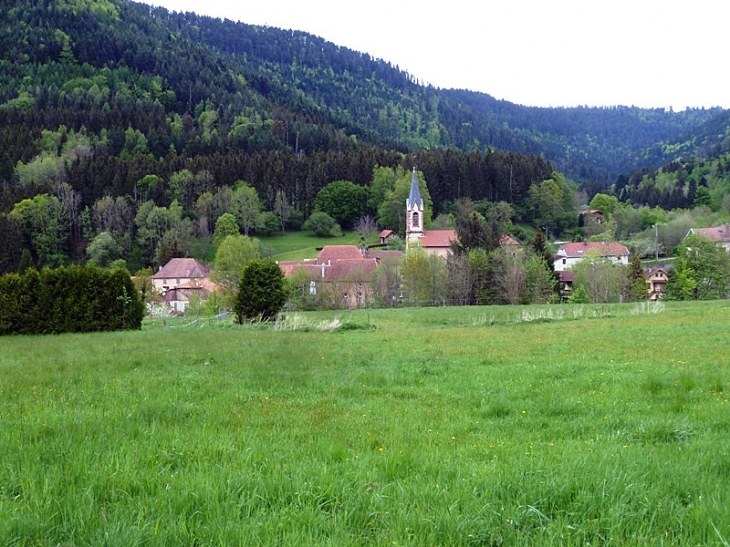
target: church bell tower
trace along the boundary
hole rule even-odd
[[[406,204],[406,248],[413,244],[417,244],[418,240],[424,235],[423,222],[424,224],[424,203],[421,197],[415,167],[413,169],[410,191]]]

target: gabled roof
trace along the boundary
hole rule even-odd
[[[385,229],[379,234],[379,238],[382,239],[386,239],[395,233],[393,230]]]
[[[499,240],[499,245],[501,246],[510,245],[521,246],[520,242],[515,239],[509,235],[507,234],[506,234],[501,236]]]
[[[340,259],[325,269],[325,281],[338,281],[369,282],[372,276],[373,272],[377,267],[378,263],[376,259],[367,259],[362,257],[359,259]]]
[[[311,273],[312,268],[318,268],[316,261],[312,260],[306,260],[302,261],[278,261],[277,263],[287,277],[293,274],[298,268],[302,268]]]
[[[421,247],[426,248],[449,248],[452,242],[457,241],[458,237],[456,230],[427,230],[419,240]]]
[[[597,251],[602,257],[614,257],[629,256],[629,251],[625,246],[617,242],[575,242],[565,244],[559,248],[557,253],[556,258],[583,258],[590,251]]]
[[[691,228],[688,234],[693,233],[712,241],[724,243],[730,242],[730,226],[723,226],[708,228]]]
[[[317,258],[317,263],[324,264],[338,260],[347,259],[362,259],[364,258],[362,253],[358,247],[354,245],[330,245],[323,247]]]
[[[418,205],[419,209],[422,211],[424,208],[422,199],[420,193],[415,167],[414,166],[413,170],[410,190],[409,195],[407,202],[407,208],[410,209],[414,203]]]
[[[208,277],[197,279],[193,279],[185,283],[178,285],[175,289],[198,289],[203,290],[209,292],[213,292],[219,289],[221,285],[219,285],[214,282]]]
[[[278,263],[283,272],[286,277],[290,277],[298,270],[303,270],[313,279],[317,279],[322,277],[322,265],[318,265],[313,261],[291,261],[283,262],[284,261]]]
[[[662,274],[666,277],[668,277],[668,269],[663,267],[657,266],[652,266],[644,268],[644,275],[646,278],[650,278],[653,276]]]
[[[173,258],[160,270],[153,275],[153,279],[184,278],[202,278],[209,275],[211,270],[194,259],[190,258]]]

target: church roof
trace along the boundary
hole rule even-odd
[[[407,204],[408,210],[416,203],[421,211],[424,209],[423,202],[421,196],[417,178],[415,168],[413,170],[410,191],[408,200]]]

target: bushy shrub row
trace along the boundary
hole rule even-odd
[[[145,307],[128,273],[122,270],[108,270],[90,266],[71,266],[54,269],[45,269],[41,272],[31,269],[21,275],[10,274],[0,277],[0,335],[15,334],[42,334],[140,329]]]

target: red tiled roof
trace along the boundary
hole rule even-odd
[[[191,258],[173,258],[160,270],[153,275],[153,279],[184,278],[202,278],[208,276],[210,269]]]
[[[373,271],[377,268],[377,259],[366,259],[361,257],[360,259],[343,259],[333,262],[331,266],[326,267],[325,272],[325,281],[354,281],[369,282],[372,276]]]
[[[192,280],[185,283],[181,284],[176,287],[178,289],[202,289],[208,292],[213,292],[219,289],[221,287],[214,282],[208,277],[204,277],[204,278]]]
[[[500,237],[499,241],[499,245],[501,246],[510,245],[514,245],[518,246],[520,245],[519,241],[518,241],[509,235],[505,234]]]
[[[419,241],[422,248],[443,248],[450,247],[451,243],[458,240],[457,232],[453,230],[430,230],[422,232],[424,234]]]
[[[694,233],[713,241],[718,242],[730,242],[730,226],[718,226],[720,227],[704,228],[694,228],[690,229],[690,233]]]
[[[575,279],[575,272],[570,270],[559,271],[560,282],[573,282]]]
[[[316,264],[316,262],[312,260],[308,260],[304,261],[285,261],[277,262],[286,277],[292,276],[297,270],[302,269],[306,271],[311,277],[321,277],[321,266]]]
[[[617,242],[577,242],[573,243],[568,243],[559,248],[556,258],[582,258],[590,251],[597,251],[601,256],[608,257],[612,257],[629,256],[629,251],[625,246]]]
[[[359,248],[354,245],[328,245],[323,248],[318,255],[317,260],[318,264],[325,264],[330,261],[333,262],[337,260],[348,259],[362,259],[364,258]]]
[[[382,239],[384,239],[395,233],[393,230],[382,230],[379,236]]]

